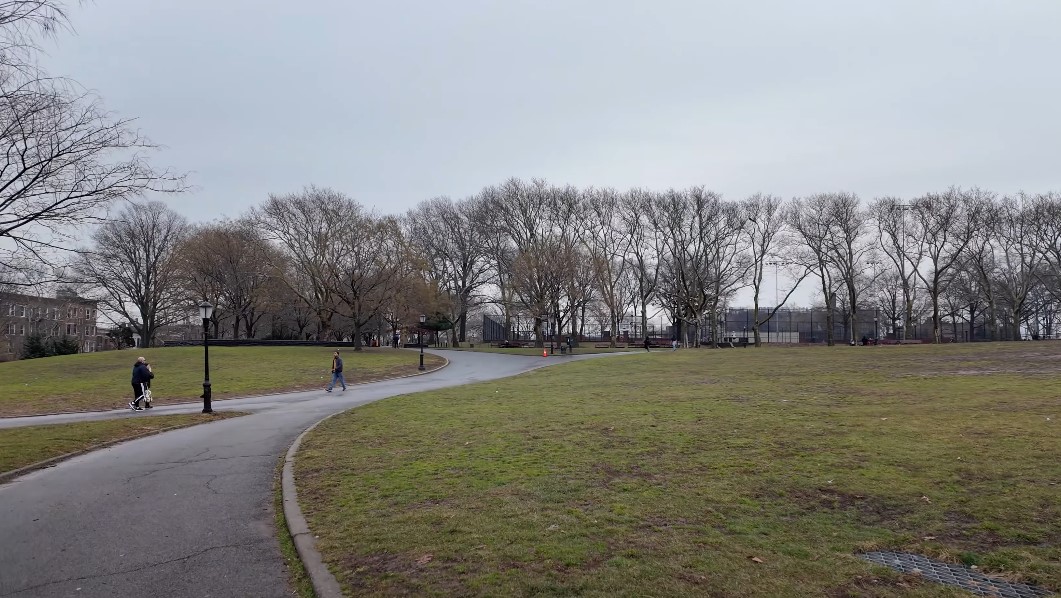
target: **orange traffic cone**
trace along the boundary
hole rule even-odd
[[[548,355],[547,350],[545,349],[543,349],[543,357],[547,357]]]

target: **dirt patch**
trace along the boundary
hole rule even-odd
[[[625,469],[618,469],[607,463],[593,465],[593,471],[601,477],[600,485],[606,487],[616,481],[623,480],[635,480],[649,482],[654,482],[658,481],[659,477],[656,473],[644,470],[639,466],[635,464]]]

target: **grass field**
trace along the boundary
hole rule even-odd
[[[203,378],[203,349],[199,347],[173,347],[91,353],[0,363],[0,417],[61,412],[104,410],[122,407],[131,399],[131,370],[137,356],[143,354],[151,364],[157,377],[152,382],[153,397],[161,404],[200,400]],[[330,379],[331,347],[210,347],[212,395],[214,399],[278,392],[323,388]],[[357,383],[417,373],[418,355],[414,352],[389,349],[367,349],[357,352],[340,349],[347,383]],[[445,360],[432,355],[425,355],[425,364],[430,369],[441,366]]]
[[[168,429],[193,425],[244,415],[246,413],[225,411],[209,414],[170,415],[162,416],[137,416],[124,419],[0,429],[0,473],[6,472],[66,454],[85,450],[110,442],[114,442]]]
[[[959,591],[868,564],[855,556],[860,550],[889,549],[911,551],[948,562],[974,564],[988,573],[1061,591],[1061,342],[932,346],[660,351],[636,356],[571,363],[506,380],[390,399],[350,411],[321,424],[303,443],[296,465],[300,502],[327,562],[349,595],[962,596]]]

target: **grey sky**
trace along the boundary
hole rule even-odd
[[[1055,0],[677,2],[543,1],[272,2],[219,0],[97,0],[71,11],[76,33],[47,42],[49,68],[99,91],[110,110],[138,118],[142,131],[166,147],[155,163],[191,173],[197,191],[172,203],[195,221],[238,215],[273,192],[289,192],[308,184],[335,187],[383,213],[398,213],[436,194],[463,197],[512,176],[546,178],[554,183],[657,188],[703,184],[733,199],[762,190],[786,197],[821,191],[852,190],[865,198],[887,194],[908,196],[957,184],[1003,191],[1061,189],[1059,78],[1061,3]]]

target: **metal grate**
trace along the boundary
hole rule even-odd
[[[932,581],[942,584],[957,586],[981,596],[1005,598],[1036,598],[1050,596],[1051,592],[1039,587],[992,578],[964,566],[934,561],[920,555],[895,552],[869,552],[857,555],[866,560],[884,565],[901,572],[919,574]]]

